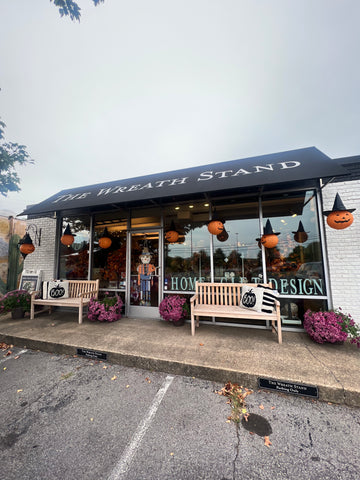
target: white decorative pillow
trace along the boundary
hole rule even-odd
[[[50,281],[52,282],[48,282],[48,293],[47,298],[50,299],[55,299],[68,298],[69,296],[69,282],[65,281]]]
[[[42,284],[42,299],[47,299],[48,297],[48,283],[47,281],[43,281]]]
[[[271,313],[275,312],[276,307],[275,303],[279,295],[278,291],[269,287],[259,285],[257,288],[262,290],[263,294],[262,307],[261,311],[265,313]]]
[[[243,286],[241,290],[241,298],[240,307],[245,308],[259,312],[261,312],[263,307],[262,303],[263,301],[263,290],[256,287],[255,283],[253,287],[247,286]]]

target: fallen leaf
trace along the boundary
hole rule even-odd
[[[230,420],[226,420],[226,423],[231,423],[231,421]]]
[[[200,346],[204,346],[204,344],[203,343],[199,343]]]
[[[259,405],[259,408],[262,410],[264,410],[264,406],[262,405],[263,404]]]
[[[129,388],[130,386],[131,385],[126,385],[126,388]]]
[[[272,405],[271,410],[273,410],[277,407],[273,406]]]
[[[18,359],[19,358],[19,354],[18,356],[15,356],[14,359]]]
[[[111,379],[112,381],[117,379],[117,377],[115,374]]]
[[[6,370],[7,368],[8,367],[4,367],[3,370]]]
[[[170,456],[174,456],[174,453],[172,452],[171,451]]]
[[[269,436],[265,436],[264,439],[264,445],[270,448],[270,446],[273,444],[270,441]]]
[[[250,435],[254,435],[254,432],[250,431],[249,433]]]
[[[108,368],[105,364],[103,367],[103,369],[107,369]]]
[[[93,422],[94,418],[90,418],[90,421]]]
[[[22,392],[24,390],[22,389],[18,389],[17,392],[18,393]]]

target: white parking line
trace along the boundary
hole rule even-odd
[[[164,397],[174,378],[175,377],[169,375],[166,378],[162,386],[158,391],[146,415],[143,420],[138,426],[130,442],[124,451],[119,461],[108,478],[108,480],[120,480],[127,471],[136,452],[160,405]]]
[[[15,356],[18,356],[22,354],[27,352],[29,350],[21,350],[20,352],[16,353],[14,354],[16,355],[9,355],[0,360],[0,364],[10,359],[14,359]]]

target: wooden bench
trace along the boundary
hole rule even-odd
[[[196,326],[199,327],[199,316],[215,317],[238,318],[252,320],[271,320],[272,331],[277,332],[278,338],[278,344],[282,343],[281,319],[280,314],[280,302],[275,299],[275,313],[270,313],[256,312],[256,311],[241,307],[241,287],[246,286],[257,288],[257,284],[225,283],[204,283],[196,282],[195,295],[190,299],[191,313],[191,334],[195,336],[195,319],[196,321]],[[261,284],[270,288],[272,284]]]
[[[78,308],[79,311],[78,318],[79,325],[82,323],[84,307],[88,305],[92,297],[98,299],[99,285],[99,279],[95,280],[68,280],[69,286],[69,298],[47,299],[36,298],[36,295],[42,292],[37,291],[31,292],[31,301],[30,318],[33,319],[35,315],[35,305],[42,305],[46,307],[36,313],[39,313],[48,310],[50,315],[53,306],[67,307]]]

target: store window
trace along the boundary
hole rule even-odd
[[[326,287],[323,264],[315,191],[309,190],[304,192],[290,193],[274,196],[267,196],[262,199],[262,206],[264,226],[269,219],[273,230],[278,235],[278,244],[273,248],[265,248],[267,280],[272,282],[281,295],[281,312],[284,324],[301,324],[305,311],[309,308],[316,310],[327,308],[326,301]]]
[[[80,215],[82,216],[70,217],[64,217],[62,220],[62,234],[68,224],[74,237],[74,241],[69,247],[60,243],[59,276],[62,279],[88,279],[89,259],[90,220],[89,215]]]
[[[105,289],[111,291],[125,290],[126,284],[126,242],[127,220],[127,213],[120,210],[116,212],[95,215],[94,220],[93,252],[92,273],[92,279],[100,279],[100,289]]]
[[[181,292],[193,292],[195,289],[195,281],[211,281],[210,260],[210,235],[207,228],[207,224],[209,217],[209,204],[205,202],[194,203],[189,202],[167,207],[164,212],[164,228],[165,232],[173,225],[180,234],[176,243],[170,243],[165,240],[165,247],[164,264],[165,268],[164,283],[164,291]]]
[[[224,226],[226,233],[216,236],[212,236],[214,244],[214,280],[217,282],[228,282],[251,283],[257,282],[262,279],[262,256],[255,239],[258,235],[259,229],[259,204],[257,199],[248,199],[240,202],[233,199],[216,206],[216,214],[225,221]]]

